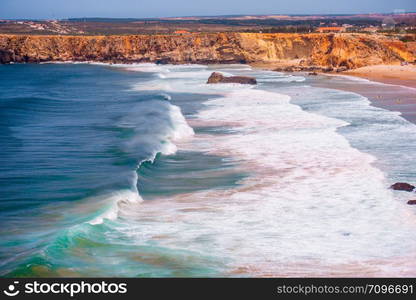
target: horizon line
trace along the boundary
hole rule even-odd
[[[90,16],[76,17],[76,16],[56,18],[10,18],[0,17],[0,20],[14,20],[18,21],[25,20],[36,21],[59,20],[57,21],[76,19],[102,19],[125,20],[156,20],[167,19],[190,18],[218,18],[241,17],[245,16],[248,17],[264,17],[285,16],[294,17],[298,16],[302,17],[313,16],[341,16],[376,15],[395,15],[416,14],[416,12],[411,11],[407,12],[382,12],[360,13],[342,13],[320,14],[237,14],[215,15],[198,15],[180,16],[158,17],[116,17],[94,16]]]

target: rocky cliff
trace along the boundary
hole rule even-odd
[[[19,62],[66,61],[96,61],[120,63],[143,62],[176,63],[240,63],[261,62],[265,63],[286,60],[296,61],[297,64],[308,66],[338,67],[353,68],[376,64],[389,64],[404,61],[415,61],[415,55],[401,41],[377,35],[343,34],[272,34],[250,33],[214,33],[210,34],[114,36],[50,36],[18,35],[0,35],[0,63]]]

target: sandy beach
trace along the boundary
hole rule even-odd
[[[366,97],[371,101],[374,106],[384,108],[393,111],[397,111],[401,113],[402,117],[411,122],[416,124],[416,65],[410,65],[404,66],[396,65],[375,65],[344,72],[339,76],[327,76],[328,78],[333,77],[340,77],[345,75],[366,79],[370,81],[367,83],[357,81],[357,84],[335,82],[331,87],[357,93]]]
[[[357,93],[368,98],[372,102],[374,106],[384,108],[393,111],[399,111],[404,118],[411,122],[416,123],[416,65],[375,65],[360,68],[340,73],[319,73],[325,76],[309,76],[310,78],[316,77],[313,83],[314,86],[337,89]],[[295,61],[281,61],[283,62],[273,63],[251,64],[252,67],[267,70],[273,70],[277,68],[293,65]],[[301,76],[307,76],[308,72],[301,72]],[[339,79],[344,77],[351,80],[344,81]]]
[[[350,70],[340,73],[329,73],[336,75],[345,75],[363,78],[373,81],[389,84],[399,85],[416,88],[416,65],[374,65]],[[295,66],[299,64],[299,60],[284,60],[280,62],[266,63],[251,63],[251,67],[267,70],[273,70],[286,67]]]
[[[361,76],[350,74],[335,75],[319,76],[313,84],[313,86],[336,89],[357,93],[367,98],[371,101],[373,106],[390,110],[400,112],[402,117],[416,125],[416,79],[409,79],[405,76],[401,77],[397,77],[385,78],[372,76],[378,72],[365,73],[363,72]],[[374,69],[384,69],[379,66]],[[344,76],[348,80],[342,80]],[[391,66],[386,66],[387,69]],[[369,77],[367,74],[371,74]]]
[[[403,66],[399,65],[376,65],[374,66],[369,66],[356,69],[345,72],[341,74],[355,76],[368,79],[374,81],[390,84],[401,85],[416,88],[416,65],[407,65]]]

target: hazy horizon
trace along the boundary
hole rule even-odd
[[[231,0],[225,2],[221,0],[201,1],[196,0],[191,4],[184,0],[154,0],[150,3],[144,3],[134,0],[120,0],[116,2],[108,0],[74,0],[70,2],[62,0],[38,0],[35,6],[31,0],[3,0],[0,19],[57,19],[80,18],[126,18],[139,19],[150,18],[219,16],[244,15],[339,15],[379,13],[410,12],[416,12],[416,1],[410,0],[398,0],[393,3],[391,1],[363,0],[342,0],[338,1],[326,0],[313,1],[303,0],[293,0],[275,1],[271,0],[245,1]]]

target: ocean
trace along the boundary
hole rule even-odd
[[[416,183],[416,173],[413,163],[416,159],[416,126],[396,112],[373,106],[365,96],[333,88],[338,83],[360,85],[366,89],[379,89],[380,84],[340,77],[291,75],[254,69],[246,65],[168,65],[144,64],[122,65],[67,63],[63,64],[17,64],[0,66],[0,277],[52,277],[240,277],[263,276],[416,276],[416,209],[406,204],[416,194],[390,190],[388,186],[399,181]],[[207,85],[206,80],[214,70],[229,75],[247,75],[256,77],[259,84],[255,86],[228,84]]]

